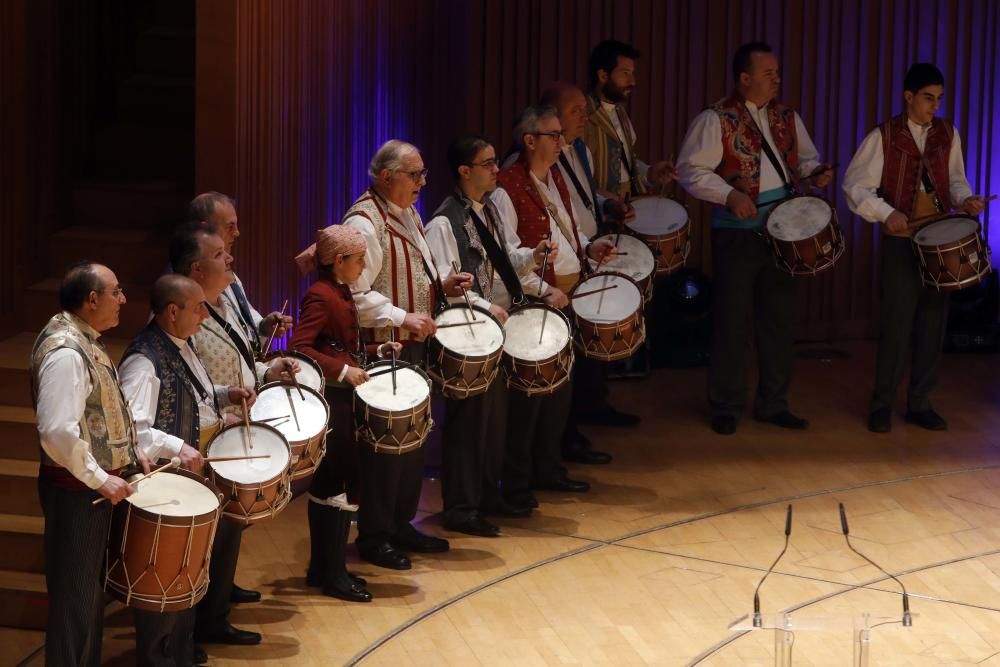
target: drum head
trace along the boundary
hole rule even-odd
[[[309,439],[328,429],[329,413],[325,400],[315,391],[302,385],[302,395],[292,384],[278,383],[268,385],[262,388],[250,410],[251,421],[262,421],[266,419],[278,417],[267,422],[271,426],[275,428],[291,443]]]
[[[213,491],[206,485],[178,474],[163,472],[139,482],[134,493],[125,500],[134,506],[154,514],[177,517],[198,516],[211,512],[219,507],[219,500]]]
[[[914,236],[913,240],[917,245],[936,246],[943,245],[955,242],[977,232],[979,228],[979,224],[975,219],[963,218],[950,218],[934,222],[922,229]]]
[[[356,395],[368,405],[374,408],[386,411],[399,411],[411,409],[420,405],[430,398],[430,389],[426,377],[412,368],[399,367],[396,372],[396,391],[393,393],[392,373],[385,372],[356,387]],[[389,366],[380,365],[368,372],[381,372]]]
[[[581,293],[603,288],[611,288],[599,293],[573,299],[571,302],[573,310],[579,317],[594,323],[610,323],[619,322],[635,314],[642,307],[642,294],[634,282],[623,276],[611,274],[598,274],[581,281],[574,290],[574,294]]]
[[[294,353],[294,356],[299,363],[300,367],[300,371],[296,374],[296,380],[300,385],[308,387],[318,392],[322,392],[324,387],[325,382],[322,371],[317,362],[303,353]]]
[[[504,338],[504,331],[496,320],[479,310],[470,311],[466,306],[448,308],[435,318],[436,325],[470,322],[474,317],[479,323],[468,326],[456,326],[438,330],[435,336],[444,347],[456,354],[466,356],[488,356],[502,349]]]
[[[644,242],[637,238],[626,234],[620,235],[606,235],[593,240],[607,239],[613,242],[617,239],[617,245],[619,252],[627,252],[627,255],[618,256],[602,265],[597,271],[601,272],[612,271],[624,274],[638,282],[646,279],[653,273],[656,267],[656,261],[652,252]]]
[[[628,227],[637,233],[647,236],[657,236],[673,234],[683,228],[688,222],[687,210],[678,202],[670,198],[654,196],[636,198],[630,202],[636,213],[635,219],[628,223]]]
[[[526,307],[512,312],[504,325],[506,336],[503,350],[513,358],[529,361],[536,361],[549,358],[557,354],[566,347],[571,337],[569,326],[563,315],[547,306],[536,305],[531,307]],[[542,327],[543,318],[545,322],[544,332]],[[542,336],[539,342],[540,332]]]
[[[796,241],[808,239],[820,233],[830,223],[832,216],[832,209],[826,201],[818,197],[810,196],[800,196],[778,204],[768,215],[766,225],[768,234],[781,241]]]
[[[219,476],[236,483],[249,484],[271,480],[280,475],[288,468],[290,461],[290,452],[288,444],[284,437],[274,429],[251,423],[252,449],[248,437],[245,424],[237,424],[226,427],[214,436],[207,449],[207,457],[251,456],[270,455],[270,458],[239,461],[232,461],[209,463]]]

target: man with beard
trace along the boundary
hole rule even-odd
[[[605,40],[595,46],[591,53],[588,66],[591,89],[587,99],[589,118],[583,139],[593,154],[593,174],[598,188],[614,198],[625,194],[638,195],[646,193],[650,188],[659,192],[677,178],[672,164],[664,160],[649,166],[635,155],[636,134],[624,106],[635,86],[635,62],[639,57],[639,51],[618,40]]]
[[[454,141],[448,148],[447,157],[456,185],[455,191],[445,199],[426,227],[427,241],[440,276],[454,273],[453,264],[473,278],[469,296],[472,304],[490,312],[502,323],[507,320],[509,308],[525,298],[519,281],[540,265],[546,248],[550,248],[550,261],[558,255],[555,242],[541,241],[533,248],[519,248],[520,241],[502,221],[491,197],[507,198],[507,194],[497,188],[498,166],[494,147],[481,137],[465,136]],[[442,448],[442,490],[445,528],[453,531],[480,536],[496,536],[500,529],[481,515],[528,516],[532,507],[509,505],[499,494],[498,485],[503,464],[507,425],[508,389],[502,377],[496,377],[487,392],[471,397],[447,399]],[[459,296],[451,301],[463,303]]]

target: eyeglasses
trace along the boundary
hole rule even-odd
[[[565,140],[566,133],[565,129],[560,131],[544,132],[536,132],[530,133],[536,136],[547,136],[551,138],[555,141],[561,139]]]
[[[495,158],[491,158],[483,161],[479,163],[468,163],[468,166],[473,167],[480,167],[490,169],[499,165],[499,161]]]
[[[425,168],[425,169],[413,171],[409,171],[397,170],[401,173],[406,175],[410,177],[414,182],[419,183],[421,179],[426,179],[429,173],[429,169]]]
[[[109,294],[115,298],[120,298],[125,292],[123,287],[119,286],[109,292],[105,291],[100,292],[103,294]]]

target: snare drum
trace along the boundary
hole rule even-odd
[[[167,469],[139,482],[134,493],[114,507],[108,541],[105,568],[105,589],[117,599],[130,607],[157,612],[174,612],[194,607],[206,593],[208,585],[208,568],[220,507],[219,495],[206,479],[187,470]]]
[[[465,305],[455,305],[447,308],[434,319],[439,330],[427,340],[428,356],[427,374],[439,385],[444,396],[454,399],[461,399],[485,393],[497,375],[504,341],[504,331],[500,322],[484,309],[476,307],[471,311]],[[472,321],[473,316],[477,322],[468,326],[441,326]]]
[[[278,430],[265,424],[251,423],[249,431],[244,423],[228,425],[216,434],[208,446],[208,458],[242,456],[270,455],[270,458],[238,461],[208,462],[210,476],[223,495],[223,515],[246,525],[275,516],[286,506],[291,498],[291,488],[289,474],[291,455],[287,441]]]
[[[250,419],[255,422],[265,423],[277,429],[286,439],[291,451],[291,479],[297,480],[314,474],[325,453],[325,440],[330,416],[328,403],[318,391],[300,384],[298,388],[285,381],[267,383],[260,388],[256,401],[250,409]]]
[[[768,213],[765,223],[766,233],[775,255],[778,267],[792,275],[813,275],[831,268],[844,251],[845,245],[835,210],[823,199],[811,195],[795,196],[778,204]]]
[[[991,270],[990,247],[984,245],[980,236],[981,226],[978,220],[970,216],[957,215],[928,225],[913,236],[914,249],[919,261],[920,272],[923,283],[940,291],[959,290],[979,283]]]
[[[531,303],[512,310],[504,325],[505,337],[502,360],[506,373],[508,386],[530,395],[541,395],[553,393],[568,381],[574,361],[570,320],[560,311],[540,303]]]
[[[289,351],[285,352],[279,351],[269,353],[266,358],[266,362],[272,360],[276,357],[283,356],[291,358],[298,362],[300,366],[300,370],[295,376],[296,381],[303,386],[307,386],[322,395],[325,385],[325,376],[319,364],[313,359],[304,353],[297,351]]]
[[[359,441],[366,443],[378,453],[401,454],[422,446],[433,425],[430,408],[430,379],[420,368],[398,360],[395,375],[396,388],[394,392],[390,360],[384,360],[369,365],[366,369],[370,379],[355,388],[354,409],[356,432]]]
[[[635,212],[635,218],[627,224],[628,228],[646,243],[652,250],[657,262],[656,275],[668,275],[683,267],[690,250],[690,226],[686,208],[675,200],[660,196],[650,195],[635,198],[630,202]]]
[[[616,272],[605,272],[592,275],[581,281],[572,291],[570,296],[576,329],[575,344],[586,357],[602,361],[613,361],[629,357],[641,346],[645,339],[642,295],[636,283],[627,276]],[[606,288],[600,292],[578,297],[574,296]]]
[[[643,295],[643,301],[647,303],[652,299],[654,282],[653,277],[657,267],[656,258],[646,243],[634,236],[627,234],[613,234],[592,239],[596,241],[602,239],[606,239],[617,243],[618,250],[627,254],[617,256],[597,267],[597,263],[591,260],[591,265],[598,273],[607,272],[613,272],[626,275],[636,283]]]

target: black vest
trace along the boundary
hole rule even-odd
[[[461,271],[469,273],[473,276],[473,289],[479,296],[484,296],[484,292],[478,278],[478,273],[482,263],[487,260],[472,247],[469,231],[466,226],[466,221],[471,214],[471,207],[453,195],[449,195],[442,203],[433,217],[442,216],[446,217],[451,225],[452,231],[457,243]],[[477,234],[477,241],[482,244]]]

